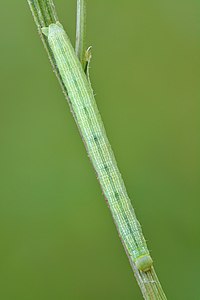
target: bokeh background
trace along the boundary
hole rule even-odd
[[[37,33],[26,1],[2,1],[1,8],[0,46],[1,68],[0,76],[1,88],[0,113],[0,241],[0,298],[4,300],[55,300],[142,299],[125,254],[74,122]],[[160,280],[170,300],[200,300],[199,272],[200,266],[200,220],[199,216],[200,142],[199,136],[200,90],[200,2],[195,0],[151,0],[98,1],[88,0],[88,45],[93,45],[93,58],[91,68],[91,78],[100,110],[120,168],[152,253]],[[60,18],[74,44],[75,28],[75,0],[55,1]]]

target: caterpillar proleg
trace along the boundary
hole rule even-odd
[[[119,231],[120,236],[131,258],[139,270],[145,272],[150,270],[153,262],[149,253],[146,242],[143,236],[141,227],[137,219],[129,198],[122,178],[120,173],[103,125],[94,97],[92,89],[86,75],[65,31],[60,23],[55,23],[43,29],[43,33],[47,36],[49,45],[54,56],[59,72],[68,94],[75,119],[86,146],[88,153],[96,172],[104,194],[107,200],[114,219]]]

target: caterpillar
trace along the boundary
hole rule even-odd
[[[91,86],[79,60],[68,37],[61,24],[58,22],[52,24],[48,27],[42,28],[43,34],[47,37],[49,45],[53,54],[61,77],[67,91],[72,111],[76,122],[85,144],[87,151],[95,170],[103,192],[110,208],[113,217],[124,245],[132,260],[140,271],[146,272],[150,270],[153,262],[148,250],[146,242],[143,236],[141,226],[137,219],[119,170],[114,155],[107,137],[106,133],[94,96]]]

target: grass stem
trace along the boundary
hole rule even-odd
[[[70,86],[73,90],[73,78],[68,77],[69,85],[69,90],[67,87],[63,73],[65,61],[65,56],[63,56],[63,68],[58,62],[47,37],[42,32],[42,27],[49,27],[50,24],[55,24],[58,20],[54,4],[52,0],[28,0],[29,5],[39,32],[40,36],[47,51],[49,58],[70,106],[73,116],[77,122],[77,112],[71,102],[72,98],[69,97],[68,93],[69,91],[71,96],[73,91],[70,91]],[[70,67],[73,76],[76,76],[76,70],[80,77],[80,84],[79,89],[80,93],[79,97],[84,100],[84,97],[91,97],[92,101],[91,102],[93,106],[89,107],[89,111],[96,110],[96,113],[99,117],[99,125],[95,115],[93,115],[95,122],[93,119],[91,114],[89,129],[97,127],[102,129],[102,135],[104,135],[103,123],[101,124],[99,113],[90,90],[91,88],[85,76],[84,72],[79,70],[84,68],[85,46],[85,15],[86,17],[85,8],[85,1],[77,1],[77,33],[76,54],[71,49],[71,45],[67,43],[73,62],[74,70]],[[145,300],[165,300],[167,299],[163,291],[154,269],[154,267],[152,267],[146,272],[139,270],[131,255],[127,246],[126,235],[123,236],[120,226],[120,222],[117,222],[117,217],[113,216],[114,220],[125,250],[130,262],[133,271],[143,296]],[[105,171],[110,173],[111,179],[113,186],[111,192],[115,191],[117,184],[121,187],[125,189],[123,181],[118,180],[120,176],[114,157],[110,162],[112,172],[107,169],[110,167],[103,165]],[[101,142],[97,141],[98,136],[93,134],[94,139],[91,143],[96,144],[96,148],[101,154],[100,160],[106,162],[106,157],[101,146]],[[83,140],[85,144],[89,143],[86,137],[82,135]],[[107,149],[110,147],[106,136],[105,137]],[[91,157],[89,158],[94,161],[96,159]],[[74,95],[77,95],[77,91],[74,91]],[[116,174],[116,178],[113,174],[114,171]],[[143,235],[141,239],[145,241]],[[92,150],[89,154],[93,155]],[[64,52],[65,51],[61,51],[62,56]],[[83,117],[86,118],[86,112]],[[79,66],[80,62],[83,67]],[[132,208],[133,215],[136,219]],[[73,56],[77,54],[77,58]],[[83,129],[82,133],[87,129]],[[116,197],[120,197],[117,193]],[[112,179],[115,178],[116,182]],[[81,84],[82,86],[82,92],[81,90]],[[78,98],[73,101],[78,100]],[[112,212],[111,204],[110,206]],[[87,120],[88,123],[89,118]]]

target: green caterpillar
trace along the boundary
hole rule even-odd
[[[101,187],[110,207],[114,220],[117,225],[121,238],[131,258],[138,269],[144,272],[149,271],[153,263],[152,259],[150,255],[144,238],[142,232],[141,227],[137,219],[120,173],[118,169],[116,161],[110,145],[96,104],[91,86],[87,79],[81,64],[77,57],[68,37],[61,24],[56,23],[42,29],[43,33],[47,36],[49,44],[53,54],[61,77],[67,91],[73,114],[83,139],[90,158],[97,174]]]

